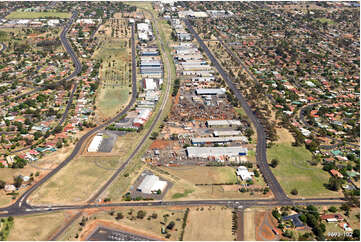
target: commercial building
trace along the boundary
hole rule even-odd
[[[241,126],[241,122],[238,120],[207,120],[206,124],[208,128],[215,127],[239,127]]]
[[[204,158],[213,157],[220,158],[225,156],[228,157],[243,156],[247,155],[247,148],[241,147],[187,147],[187,154],[189,158]]]
[[[97,152],[101,144],[103,139],[103,135],[101,134],[97,134],[93,139],[91,143],[88,147],[88,152]]]
[[[247,168],[248,167],[243,166],[239,166],[236,171],[236,174],[244,181],[251,180],[253,175],[254,175],[254,172],[249,172]]]
[[[141,183],[137,188],[137,190],[143,193],[148,194],[156,193],[159,191],[163,192],[167,186],[167,182],[165,181],[161,181],[158,176],[152,175],[146,175]]]

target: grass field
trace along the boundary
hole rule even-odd
[[[69,18],[71,17],[71,13],[61,12],[30,12],[12,11],[8,16],[7,14],[6,19],[29,19],[48,18]]]
[[[234,235],[232,235],[232,210],[227,208],[216,206],[218,207],[204,207],[202,211],[200,208],[191,208],[188,216],[187,223],[184,234],[184,241],[229,241],[234,240]]]
[[[276,144],[266,151],[269,162],[276,157],[280,162],[276,168],[271,168],[274,174],[287,194],[292,197],[290,193],[292,189],[297,188],[299,197],[338,197],[338,192],[333,192],[325,188],[324,184],[328,184],[329,174],[318,167],[309,165],[306,161],[312,159],[311,153],[303,147],[294,147],[288,144]]]
[[[44,184],[29,198],[30,203],[39,204],[64,204],[84,202],[107,180],[114,171],[114,170],[105,169],[101,167],[110,168],[116,168],[120,166],[119,157],[78,157],[72,161]],[[98,166],[95,162],[96,160],[102,167]]]
[[[317,21],[317,20],[321,22],[322,23],[328,22],[326,23],[330,24],[334,24],[336,23],[332,20],[327,18],[316,18],[315,21]]]
[[[49,240],[51,235],[58,230],[66,220],[66,216],[64,213],[55,213],[47,214],[31,215],[15,217],[14,222],[15,222],[13,227],[8,238],[9,241],[43,241]]]
[[[8,36],[7,32],[3,31],[0,31],[0,41],[3,41],[8,40]]]
[[[100,91],[99,95],[97,99],[97,104],[96,104],[98,112],[100,113],[101,117],[106,118],[113,117],[118,112],[124,108],[124,107],[128,102],[130,96],[129,92],[130,88],[128,87],[120,87],[118,86],[113,88],[111,87],[101,88]]]

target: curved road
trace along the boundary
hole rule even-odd
[[[228,75],[223,69],[203,41],[199,36],[194,30],[188,19],[184,19],[186,26],[196,39],[211,61],[223,78],[238,100],[242,106],[247,115],[255,126],[257,134],[257,143],[256,152],[257,164],[263,175],[265,180],[268,184],[274,195],[276,199],[281,201],[289,199],[276,179],[270,169],[267,161],[266,148],[266,140],[265,131],[262,125],[256,117],[252,110],[250,108],[247,102],[238,90],[233,83],[231,79]]]

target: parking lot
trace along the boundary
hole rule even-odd
[[[137,235],[122,231],[118,230],[115,230],[103,227],[97,227],[96,230],[85,240],[92,241],[153,241],[153,239],[148,238]]]

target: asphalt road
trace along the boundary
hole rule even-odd
[[[194,30],[188,19],[183,19],[188,29],[198,42],[212,63],[221,75],[240,103],[247,115],[250,119],[256,129],[257,135],[256,157],[258,166],[263,175],[265,180],[269,186],[273,193],[276,199],[282,201],[289,199],[276,179],[271,171],[267,161],[266,148],[266,138],[265,131],[263,127],[253,112],[250,108],[247,102],[235,86],[229,76],[224,70],[196,32]]]
[[[58,211],[69,210],[80,210],[94,208],[124,207],[149,207],[180,206],[219,205],[232,207],[237,208],[241,206],[244,207],[266,207],[283,206],[287,206],[310,205],[310,204],[317,205],[332,205],[341,204],[346,202],[339,198],[311,198],[309,199],[290,199],[282,201],[278,201],[273,199],[269,199],[237,200],[211,200],[167,201],[152,201],[132,202],[110,203],[97,204],[75,205],[47,206],[34,206],[23,209],[13,210],[6,212],[0,213],[0,217],[15,216],[21,216],[25,215],[42,213]]]

